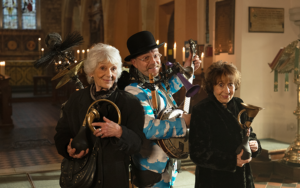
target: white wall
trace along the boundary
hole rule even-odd
[[[232,62],[238,67],[242,74],[242,84],[240,90],[239,96],[247,103],[266,108],[260,112],[254,121],[253,126],[254,130],[259,138],[272,138],[290,143],[295,139],[297,128],[297,123],[296,116],[292,113],[296,109],[297,101],[296,85],[293,82],[293,73],[290,74],[290,83],[288,92],[284,92],[284,75],[279,75],[279,92],[273,92],[274,82],[274,75],[268,65],[277,53],[280,47],[286,46],[291,42],[298,39],[299,28],[295,26],[293,22],[289,20],[289,9],[300,5],[299,1],[291,0],[236,0],[235,33],[235,55],[222,54],[214,57],[214,61],[220,60]],[[248,33],[248,7],[259,7],[284,8],[284,25],[285,23],[284,33]]]

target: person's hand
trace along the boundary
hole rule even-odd
[[[90,148],[86,149],[86,151],[82,150],[79,154],[75,154],[76,150],[75,148],[71,148],[71,144],[73,139],[71,138],[68,146],[67,147],[67,152],[68,152],[70,157],[75,158],[81,158],[88,154],[89,150],[89,149]]]
[[[107,137],[115,137],[120,138],[122,134],[122,127],[116,123],[112,121],[111,121],[105,117],[103,117],[103,120],[106,122],[96,122],[92,123],[92,126],[98,126],[101,128],[96,129],[93,134],[98,137],[104,138]]]
[[[242,160],[241,157],[244,151],[243,150],[242,148],[242,152],[241,150],[240,154],[237,155],[237,166],[241,167],[245,164],[250,162],[252,159],[252,157],[250,157],[250,158],[246,160]]]
[[[256,152],[258,149],[258,145],[257,141],[253,140],[251,141],[249,141],[249,145],[252,152]]]
[[[200,60],[198,55],[195,55],[192,61],[193,63],[194,61],[194,71],[195,71],[200,67],[201,61],[202,60]],[[192,65],[191,64],[192,53],[189,53],[189,57],[187,58],[185,62],[184,67],[188,67]]]
[[[191,114],[188,114],[184,113],[183,112],[182,117],[184,120],[186,124],[187,128],[189,128],[191,116]]]

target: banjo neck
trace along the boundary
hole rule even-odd
[[[191,97],[186,97],[185,95],[183,110],[187,113],[189,113],[190,105]],[[196,46],[195,42],[191,39],[189,40],[190,48],[190,52],[192,55],[191,62],[192,60],[195,56],[196,54],[196,50],[195,46]],[[193,71],[190,78],[188,80],[191,84],[193,83],[194,75],[194,61],[193,63],[192,61],[191,66],[193,69]]]
[[[185,95],[183,110],[187,113],[189,113],[190,105],[191,97],[186,97]],[[193,72],[193,73],[192,73],[190,78],[188,80],[192,85],[193,82],[194,77],[193,79],[194,76],[194,71]],[[194,65],[193,62],[191,66],[193,69],[194,70]]]

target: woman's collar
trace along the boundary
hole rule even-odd
[[[115,81],[113,85],[110,89],[106,90],[96,91],[96,88],[95,83],[92,83],[90,89],[90,94],[93,100],[103,99],[107,98],[115,91],[117,87],[117,83]]]
[[[224,107],[224,108],[228,108],[228,106],[232,103],[233,97],[226,105],[227,107],[225,107],[223,103],[219,102],[213,93],[209,93],[208,95],[208,99],[209,98],[218,104]]]

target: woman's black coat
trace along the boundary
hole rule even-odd
[[[244,108],[241,104],[243,101],[239,98],[233,97],[233,99],[228,103],[226,108],[217,100],[213,94],[211,94],[206,98],[193,107],[191,119],[189,143],[190,145],[190,159],[197,165],[195,174],[196,178],[195,188],[254,188],[253,179],[249,163],[248,163],[241,167],[236,166],[237,162],[237,155],[235,152],[237,148],[240,144],[245,134],[245,130],[240,129],[237,119],[238,112]],[[252,157],[256,157],[261,151],[261,147],[259,142],[256,137],[255,133],[250,133],[250,140],[257,140],[259,149],[254,153],[252,153]],[[245,113],[242,114],[242,123],[245,118]]]
[[[120,139],[114,138],[100,138],[101,142],[101,147],[98,153],[97,170],[92,187],[103,188],[125,188],[129,187],[129,174],[128,176],[129,155],[133,154],[138,152],[141,146],[142,139],[144,136],[143,132],[144,116],[144,111],[138,99],[128,92],[116,89],[112,95],[107,99],[112,101],[117,105],[121,112],[121,119],[122,135]],[[70,157],[67,151],[67,147],[70,141],[70,138],[74,138],[77,134],[83,122],[88,109],[93,100],[90,95],[90,87],[73,93],[63,109],[63,117],[58,122],[56,129],[57,132],[54,138],[58,153],[64,157],[70,159]],[[96,137],[90,131],[89,136],[90,151],[92,151],[92,147]],[[117,123],[117,113],[110,113],[107,118]]]

